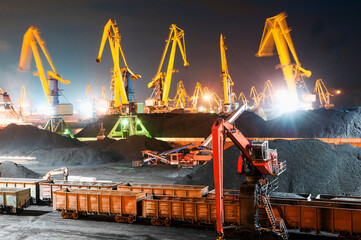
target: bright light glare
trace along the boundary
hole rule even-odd
[[[336,90],[336,94],[339,94],[337,95],[341,94],[341,90]]]
[[[210,101],[211,98],[209,94],[205,94],[203,97],[203,100],[206,101]]]
[[[198,110],[200,111],[198,112],[204,112],[205,110],[206,109],[202,106],[200,106]]]
[[[44,115],[48,115],[49,116],[53,114],[54,113],[52,108],[48,105],[40,105],[38,108],[38,112]]]
[[[122,125],[125,126],[128,124],[128,120],[126,118],[122,120]]]
[[[297,110],[299,106],[299,102],[297,96],[294,96],[287,91],[283,90],[281,91],[279,91],[276,95],[276,100],[278,108],[281,113],[290,112]]]
[[[93,113],[93,107],[91,103],[87,102],[83,102],[80,106],[81,107],[80,110],[81,114],[88,117],[91,117]]]

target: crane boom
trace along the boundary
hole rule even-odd
[[[228,71],[228,67],[226,58],[226,54],[225,52],[227,48],[224,43],[224,37],[222,33],[220,36],[220,50],[221,54],[222,72],[223,83],[224,95],[224,105],[229,105],[228,110],[231,110],[232,105],[234,105],[234,103],[232,95],[233,91],[232,89],[234,84],[230,76]]]
[[[184,62],[184,66],[188,66],[190,64],[187,62],[186,55],[184,35],[184,31],[176,26],[174,23],[170,27],[170,31],[162,56],[157,72],[152,81],[148,84],[148,88],[158,88],[161,96],[160,97],[165,107],[167,104],[172,75],[175,71],[173,68],[177,44],[179,48]],[[166,55],[171,41],[172,41],[172,45],[168,64],[167,73],[161,72]]]
[[[285,18],[288,16],[284,13],[282,13],[267,19],[265,25],[259,49],[255,56],[259,57],[272,56],[274,55],[273,51],[275,46],[276,46],[280,61],[280,65],[276,68],[281,68],[283,72],[287,85],[288,89],[290,93],[293,98],[298,99],[297,87],[302,88],[306,88],[301,78],[303,76],[309,78],[312,73],[302,67],[297,55],[289,32],[292,30],[288,28]],[[296,64],[292,64],[289,52],[290,51]]]
[[[54,79],[68,85],[70,81],[62,79],[56,71],[55,67],[51,58],[45,46],[45,40],[41,39],[40,35],[38,31],[35,27],[31,26],[24,35],[21,54],[18,69],[20,71],[27,71],[30,69],[31,61],[31,53],[33,53],[36,64],[38,71],[37,73],[34,73],[34,76],[39,76],[41,81],[45,96],[46,96],[47,100],[50,105],[54,104],[58,100],[51,101],[50,78]],[[44,54],[48,62],[51,67],[52,71],[47,71],[47,77],[45,76],[45,72],[38,48],[36,43],[38,43]],[[53,90],[57,91],[57,87]],[[53,96],[57,97],[56,93]]]
[[[121,103],[122,105],[129,104],[130,96],[130,79],[138,79],[142,77],[139,75],[135,75],[129,68],[123,51],[121,45],[121,38],[118,27],[116,27],[116,21],[112,19],[109,19],[106,25],[105,25],[101,42],[100,47],[96,61],[100,62],[107,39],[108,39],[114,65],[113,71],[112,82],[112,86],[114,83],[114,107],[120,107],[119,95],[120,93]],[[123,60],[125,67],[123,68],[120,67],[119,52]],[[126,78],[128,81],[128,95],[124,83]]]

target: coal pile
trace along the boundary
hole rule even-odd
[[[7,126],[7,127],[0,131],[0,152],[3,154],[11,153],[12,152],[23,153],[23,154],[34,149],[40,149],[65,148],[80,147],[84,145],[81,142],[75,139],[66,138],[54,133],[48,131],[42,130],[36,127],[29,125],[21,125],[11,124]]]
[[[100,148],[105,148],[112,144],[116,142],[117,140],[109,138],[108,139],[107,137],[102,140],[90,141],[85,142],[86,144],[87,145],[91,147]]]
[[[20,164],[18,164],[11,162],[5,161],[7,162],[4,162],[0,163],[0,167],[1,177],[14,178],[39,178],[42,176],[41,175],[31,170]]]
[[[360,195],[360,189],[361,179],[359,178],[361,171],[361,149],[348,144],[336,145],[335,146],[318,140],[309,139],[305,140],[293,140],[295,141],[279,140],[269,141],[270,148],[277,149],[280,160],[287,160],[287,170],[279,176],[279,187],[277,191],[281,192],[298,193],[310,193],[314,196],[318,194],[347,195]],[[231,189],[239,189],[240,183],[245,181],[244,177],[239,176],[236,166],[240,152],[235,145],[225,150],[224,155],[224,188]],[[179,183],[186,184],[200,184],[209,185],[210,189],[214,188],[213,169],[213,160],[205,165],[199,167],[191,174],[182,179]]]
[[[193,114],[186,114],[167,113],[163,114],[139,114],[137,115],[140,120],[145,127],[149,132],[152,137],[207,137],[211,132],[211,128],[218,116],[217,114],[209,114],[205,113]],[[103,126],[108,133],[110,132],[117,121],[119,116],[117,115],[113,115],[109,116],[106,116],[94,123],[88,125],[75,136],[78,137],[96,137],[100,130],[100,123],[103,122]]]
[[[87,165],[102,164],[117,161],[119,160],[120,156],[114,152],[109,150],[89,147],[77,140],[61,136],[52,132],[39,129],[36,127],[28,125],[20,125],[12,124],[0,131],[0,155],[21,156],[23,155],[35,157],[41,166],[62,166]]]
[[[341,110],[333,109],[318,109],[306,111],[297,111],[288,113],[269,121],[265,121],[257,115],[253,113],[243,113],[236,121],[236,127],[239,128],[246,137],[277,137],[300,138],[361,138],[361,107],[356,107],[354,108]]]
[[[144,136],[139,136],[133,135],[126,139],[122,139],[117,141],[112,144],[108,145],[106,148],[114,151],[118,153],[123,159],[132,160],[137,160],[141,159],[141,151],[145,150],[149,150],[156,151],[160,153],[171,149],[171,145],[166,142]]]
[[[84,146],[85,147],[73,148],[65,148],[43,149],[38,149],[31,151],[30,156],[36,157],[36,161],[40,162],[40,166],[66,166],[89,165],[96,165],[109,163],[124,160],[124,158],[115,152],[110,150],[105,149],[101,149]]]

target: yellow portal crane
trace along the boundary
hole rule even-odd
[[[265,100],[268,99],[269,99],[269,103],[272,104],[273,104],[273,95],[274,89],[272,84],[270,80],[267,80],[264,86],[263,92],[262,92],[264,96],[264,98],[263,102],[265,103]]]
[[[91,86],[89,83],[86,88],[86,92],[85,96],[88,97],[92,105],[93,104],[97,102],[97,100],[94,96],[92,91]]]
[[[135,75],[129,68],[123,51],[121,45],[121,38],[118,27],[116,27],[116,21],[110,18],[104,28],[103,36],[101,42],[99,52],[96,61],[101,63],[101,58],[107,39],[108,39],[114,65],[113,69],[111,69],[112,74],[111,85],[111,90],[114,96],[114,107],[116,108],[120,107],[119,95],[120,93],[121,103],[123,105],[128,105],[131,100],[133,92],[132,92],[130,79],[138,79],[142,77],[139,75]],[[119,56],[119,52],[122,57],[125,67],[120,68]],[[127,85],[124,84],[127,80]]]
[[[254,104],[253,102],[253,107],[256,108],[259,106],[261,98],[262,98],[262,95],[259,95],[255,87],[256,86],[252,86],[250,94],[250,96],[253,100]]]
[[[70,104],[59,104],[59,94],[58,81],[68,85],[70,81],[62,79],[56,70],[52,60],[45,46],[45,43],[43,39],[41,39],[39,32],[35,27],[31,26],[24,35],[20,59],[18,70],[21,71],[27,71],[30,69],[31,61],[31,53],[33,53],[36,64],[38,71],[34,72],[34,76],[39,76],[47,100],[53,111],[52,115],[49,120],[43,128],[44,130],[48,130],[59,134],[64,136],[68,136],[73,138],[73,134],[61,116],[69,115],[73,115],[73,106]],[[47,71],[47,77],[46,77],[42,61],[40,57],[39,51],[36,43],[38,43],[46,58],[48,62],[51,67],[52,71]],[[50,81],[53,81],[53,86],[50,91]]]
[[[149,107],[156,107],[154,108],[160,107],[164,108],[167,104],[171,81],[172,76],[173,72],[178,72],[173,68],[174,62],[177,43],[184,62],[184,66],[189,66],[189,63],[187,62],[184,35],[184,31],[176,26],[174,23],[170,27],[170,31],[163,53],[158,70],[155,76],[152,80],[148,85],[148,88],[155,88],[150,100],[153,101],[150,103],[149,101],[145,104]],[[161,72],[165,58],[170,42],[172,42],[172,46],[168,63],[167,72]]]
[[[204,96],[203,93],[201,83],[197,82],[196,85],[195,89],[192,96],[192,103],[191,112],[197,112],[198,108],[198,103],[199,97],[203,97]]]
[[[24,116],[24,113],[31,113],[31,105],[30,101],[28,101],[27,95],[26,93],[25,86],[22,86],[22,89],[20,99],[18,103],[20,111],[20,116]],[[4,94],[3,90],[1,89],[0,88],[0,93]]]
[[[21,110],[23,107],[23,106],[27,104],[27,97],[26,93],[25,86],[22,86],[22,89],[20,99],[18,103],[18,104],[20,107],[20,112]],[[2,89],[1,90],[0,92],[3,94],[4,93]]]
[[[275,68],[281,68],[283,72],[291,98],[298,100],[298,94],[297,87],[305,91],[308,91],[306,86],[302,78],[302,76],[309,78],[311,75],[311,71],[306,70],[302,68],[293,45],[290,34],[291,29],[288,28],[285,18],[287,17],[285,13],[282,13],[275,16],[267,19],[265,25],[259,49],[255,56],[259,57],[272,56],[274,55],[273,51],[275,46],[276,46],[280,61],[280,65]],[[291,63],[289,51],[290,51],[296,63]]]
[[[321,107],[323,107],[327,109],[334,107],[334,104],[331,104],[330,101],[330,96],[333,96],[328,90],[322,80],[323,79],[317,79],[316,82],[315,87],[313,92],[319,96],[320,106]]]
[[[224,38],[222,33],[220,36],[220,48],[221,56],[222,72],[223,84],[224,96],[224,100],[223,104],[228,107],[227,108],[227,112],[231,111],[234,107],[234,101],[232,96],[233,90],[233,86],[234,84],[229,74],[225,50],[226,52],[227,48],[224,43]]]
[[[241,100],[243,104],[243,105],[248,103],[249,101],[246,97],[244,93],[242,91],[239,95],[238,100]]]
[[[179,81],[177,84],[177,92],[174,99],[169,99],[169,101],[174,101],[175,103],[175,109],[182,108],[184,109],[188,107],[187,104],[190,100],[191,99],[188,95],[186,91],[184,86],[183,81]]]
[[[47,100],[50,105],[55,105],[59,104],[58,95],[59,97],[58,90],[57,80],[65,84],[69,84],[70,81],[62,79],[56,70],[52,60],[45,46],[45,42],[40,36],[39,31],[35,27],[31,26],[24,35],[21,54],[20,58],[19,67],[18,66],[19,71],[29,71],[31,63],[31,53],[33,53],[36,64],[38,71],[34,72],[34,76],[39,76]],[[39,51],[36,43],[38,43],[44,54],[48,62],[51,67],[52,71],[47,71],[47,78],[45,74],[42,61],[40,57]],[[54,89],[50,90],[50,80],[53,80],[53,88]],[[53,97],[53,101],[51,100],[51,96]]]

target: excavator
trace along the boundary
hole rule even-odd
[[[73,106],[70,104],[59,104],[60,89],[58,87],[58,82],[69,84],[70,80],[64,80],[57,72],[49,53],[45,46],[45,41],[41,38],[38,29],[31,25],[24,35],[18,71],[29,71],[31,64],[31,55],[33,54],[36,63],[37,71],[32,74],[39,77],[41,81],[44,93],[47,100],[53,111],[52,116],[43,129],[45,129],[63,135],[73,137],[73,134],[61,116],[72,115],[73,113]],[[37,45],[38,43],[46,58],[52,70],[47,71],[47,77],[46,75]],[[52,81],[52,89],[50,89],[50,81]]]
[[[304,81],[303,76],[308,78],[312,75],[311,71],[302,68],[294,47],[290,34],[291,29],[289,29],[285,20],[287,16],[284,12],[273,17],[267,19],[265,25],[259,49],[255,57],[260,57],[273,56],[274,54],[273,50],[276,46],[280,61],[280,64],[276,68],[281,68],[287,85],[289,96],[289,100],[296,103],[302,102],[310,94]],[[292,63],[291,60],[289,50],[295,62],[296,63]],[[308,101],[308,102],[313,101],[312,95]]]
[[[245,239],[252,239],[267,234],[276,234],[284,239],[288,239],[288,235],[284,220],[275,218],[269,199],[269,192],[276,188],[277,178],[271,182],[268,177],[271,176],[276,177],[286,170],[286,161],[280,162],[277,157],[277,150],[268,148],[268,141],[257,141],[249,142],[235,126],[232,122],[247,108],[245,104],[236,110],[228,120],[220,119],[216,120],[212,128],[212,134],[202,145],[207,147],[212,140],[213,148],[213,161],[216,203],[216,213],[217,219],[216,223],[217,239],[223,239],[224,235],[224,229],[223,180],[223,153],[225,140],[228,136],[234,144],[239,150],[241,155],[238,159],[237,169],[238,173],[246,177],[246,181],[240,185],[240,225],[236,230],[241,232]],[[270,225],[263,226],[259,220],[259,212],[262,208],[267,214]]]
[[[228,67],[226,58],[226,54],[225,52],[227,48],[224,43],[224,37],[222,33],[220,36],[220,49],[221,55],[222,73],[223,85],[224,95],[223,110],[229,113],[235,110],[235,106],[234,99],[232,95],[233,91],[233,86],[234,84],[230,76],[228,71]]]
[[[136,103],[134,97],[134,92],[131,87],[131,79],[138,79],[142,77],[139,75],[135,75],[129,68],[123,51],[121,45],[121,38],[118,27],[116,27],[116,21],[110,18],[105,26],[98,55],[96,62],[100,62],[107,39],[109,43],[113,61],[114,66],[111,70],[112,75],[111,84],[111,91],[114,97],[114,100],[110,102],[110,106],[109,110],[111,114],[120,113],[135,113],[136,109]],[[119,52],[122,57],[125,66],[120,68],[120,61]],[[120,95],[121,101],[119,101],[119,93]]]
[[[68,180],[69,170],[67,167],[63,167],[61,168],[52,170],[46,173],[46,175],[42,178],[45,180],[46,180],[50,181],[52,178],[52,176],[57,175],[63,174],[64,176],[64,180],[66,181]]]
[[[176,26],[174,23],[170,27],[170,31],[163,53],[156,75],[153,77],[152,81],[148,84],[148,88],[154,88],[153,92],[150,98],[146,99],[145,104],[147,108],[149,113],[154,112],[159,112],[157,113],[166,112],[167,107],[168,99],[172,76],[173,72],[179,72],[173,68],[177,44],[180,51],[184,62],[184,66],[189,66],[189,63],[187,62],[186,55],[184,35],[184,31]],[[168,49],[169,45],[172,41],[172,45],[168,65],[167,72],[161,72],[163,65]]]

